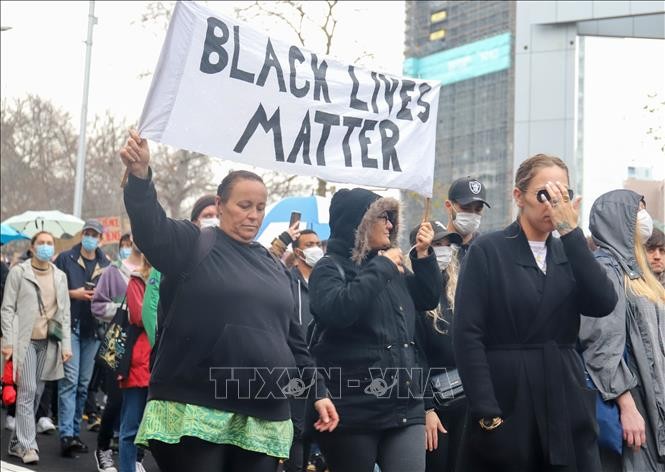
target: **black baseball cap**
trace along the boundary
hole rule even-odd
[[[485,186],[481,184],[481,182],[474,178],[468,176],[455,180],[451,185],[448,194],[448,199],[462,205],[467,205],[474,202],[481,202],[489,208],[491,208],[486,199],[486,191]]]
[[[458,233],[452,232],[448,232],[446,226],[442,223],[440,221],[430,220],[434,233],[433,242],[446,238],[452,243],[459,245],[461,245],[464,239]],[[418,231],[420,227],[419,223],[411,232],[409,238],[411,247],[415,244]]]

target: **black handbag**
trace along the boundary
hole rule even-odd
[[[132,349],[140,333],[140,328],[130,324],[128,309],[126,303],[126,299],[123,299],[107,329],[103,338],[96,356],[96,361],[102,365],[112,370],[115,374],[126,378],[129,374],[131,362]]]
[[[433,399],[436,405],[440,407],[448,407],[465,399],[464,390],[458,371],[456,368],[447,370],[430,378],[430,384],[433,394]]]

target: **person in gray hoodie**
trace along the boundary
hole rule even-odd
[[[646,472],[665,471],[665,290],[658,282],[649,269],[643,245],[652,233],[653,223],[646,210],[646,204],[642,196],[630,190],[614,190],[599,197],[592,206],[590,217],[590,228],[595,244],[599,247],[594,256],[605,268],[614,286],[618,299],[615,310],[608,317],[597,319],[583,316],[579,335],[586,369],[605,401],[615,401],[619,408],[624,441],[622,456],[600,449],[604,471],[620,470]]]

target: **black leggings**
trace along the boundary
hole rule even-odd
[[[232,445],[216,444],[193,437],[186,436],[181,438],[179,443],[171,444],[153,440],[149,440],[150,450],[162,472],[200,471],[211,472],[275,472],[278,464],[278,459],[267,455],[243,449]]]
[[[106,376],[106,384],[105,389],[107,396],[107,400],[102,417],[97,442],[97,448],[101,450],[108,450],[114,434],[114,425],[119,421],[122,404],[122,393],[120,389],[114,373],[109,369],[103,369]]]
[[[373,472],[375,463],[379,465],[382,472],[425,472],[425,430],[424,425],[412,425],[405,427],[373,432],[358,432],[340,431],[317,433],[316,440],[319,444],[331,472]]]

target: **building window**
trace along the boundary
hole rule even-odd
[[[439,40],[444,38],[447,32],[443,29],[439,29],[430,33],[429,38],[430,41],[434,41]]]
[[[443,10],[442,11],[438,11],[431,14],[430,19],[430,23],[436,23],[444,21],[447,17],[447,11]]]

